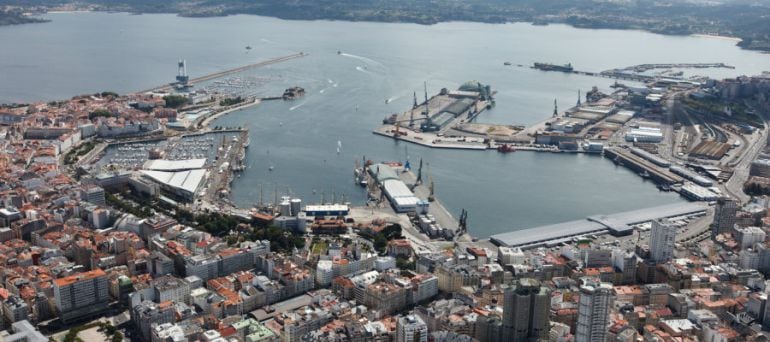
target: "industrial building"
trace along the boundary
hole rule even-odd
[[[491,236],[490,240],[498,246],[517,247],[524,249],[536,248],[542,246],[551,246],[570,241],[574,238],[592,235],[599,235],[609,233],[616,236],[628,235],[634,230],[630,226],[658,219],[700,214],[704,213],[708,207],[707,203],[699,202],[679,203],[607,215],[598,215],[589,217],[585,219],[498,234]]]
[[[334,204],[330,205],[307,205],[304,210],[307,217],[312,217],[340,216],[347,216],[349,212],[349,206],[341,204]]]
[[[668,169],[673,173],[683,177],[701,186],[708,187],[712,187],[714,182],[709,179],[689,171],[683,168],[676,166],[672,166]]]
[[[770,178],[770,159],[757,159],[752,162],[750,168],[750,175],[759,177]]]
[[[386,164],[374,164],[369,166],[368,171],[377,181],[381,188],[384,194],[388,199],[396,212],[411,212],[418,211],[418,207],[426,205],[425,202],[416,197],[406,184],[400,180],[395,170],[390,166]],[[420,209],[425,210],[428,208],[421,208]]]
[[[663,134],[659,128],[645,127],[639,127],[628,131],[625,136],[626,141],[631,142],[637,142],[660,143],[664,138]]]

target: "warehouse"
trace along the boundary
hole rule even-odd
[[[369,172],[377,181],[385,195],[391,203],[396,212],[409,212],[416,211],[420,201],[413,193],[404,182],[400,180],[396,170],[390,166],[385,164],[375,164],[368,167]]]
[[[195,169],[193,170],[175,172],[171,172],[148,170],[142,170],[141,172],[144,177],[159,184],[162,190],[166,192],[189,201],[192,201],[206,174],[206,170],[202,169]]]

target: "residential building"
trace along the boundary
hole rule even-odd
[[[546,286],[542,286],[538,280],[530,278],[523,278],[518,280],[516,284],[507,289],[504,294],[504,304],[502,324],[502,330],[505,337],[515,341],[537,341],[541,339],[547,339],[549,334],[550,291]]]
[[[428,342],[428,331],[427,326],[423,320],[417,315],[410,314],[410,315],[403,316],[398,318],[396,330],[396,342]]]
[[[673,256],[675,245],[677,228],[665,222],[662,222],[658,220],[654,220],[652,223],[649,246],[650,244],[650,260],[657,263],[662,263],[670,260]]]
[[[580,295],[578,311],[577,327],[575,337],[577,342],[583,342],[606,341],[608,330],[610,323],[610,312],[613,300],[613,288],[611,284],[595,281],[591,281],[580,287]]]
[[[103,270],[99,269],[94,270],[56,279],[53,286],[55,299],[55,304],[62,320],[66,322],[76,318],[96,314],[106,309],[109,302],[109,279]]]

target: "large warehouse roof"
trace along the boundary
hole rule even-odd
[[[627,230],[629,226],[657,219],[688,215],[706,211],[708,204],[701,202],[693,202],[691,203],[679,203],[606,215],[596,215],[585,219],[543,226],[494,235],[490,237],[492,241],[500,245],[514,247],[536,247],[555,240],[610,231],[617,233],[622,233]]]
[[[397,172],[391,166],[384,164],[380,163],[378,164],[374,164],[369,166],[369,173],[376,177],[378,183],[382,184],[386,180],[393,179],[398,180],[399,178]]]
[[[163,160],[165,159],[149,160],[143,164],[143,168],[147,170],[164,171],[181,171],[195,169],[200,169],[204,167],[206,162],[205,157],[200,159],[176,160]]]
[[[414,195],[410,189],[405,185],[405,183],[399,180],[388,180],[383,183],[383,187],[390,197],[394,198],[405,197],[414,197]]]
[[[207,170],[199,169],[176,172],[170,172],[146,170],[141,170],[142,173],[157,182],[168,186],[186,191],[190,193],[195,193],[198,187],[201,183]]]

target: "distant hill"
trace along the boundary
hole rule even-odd
[[[78,0],[78,4],[96,10],[124,11],[142,13],[176,13],[183,16],[205,17],[238,14],[252,14],[276,17],[285,19],[402,22],[429,24],[448,21],[466,21],[496,23],[506,22],[565,23],[578,27],[593,28],[640,29],[663,34],[713,34],[738,37],[744,39],[739,45],[745,48],[770,51],[770,2],[761,0],[439,0],[162,0]],[[49,7],[70,3],[61,0],[0,0],[0,5]]]
[[[27,16],[17,11],[8,11],[0,10],[0,26],[7,25],[15,25],[20,24],[33,23],[46,22],[46,20],[41,19]]]

